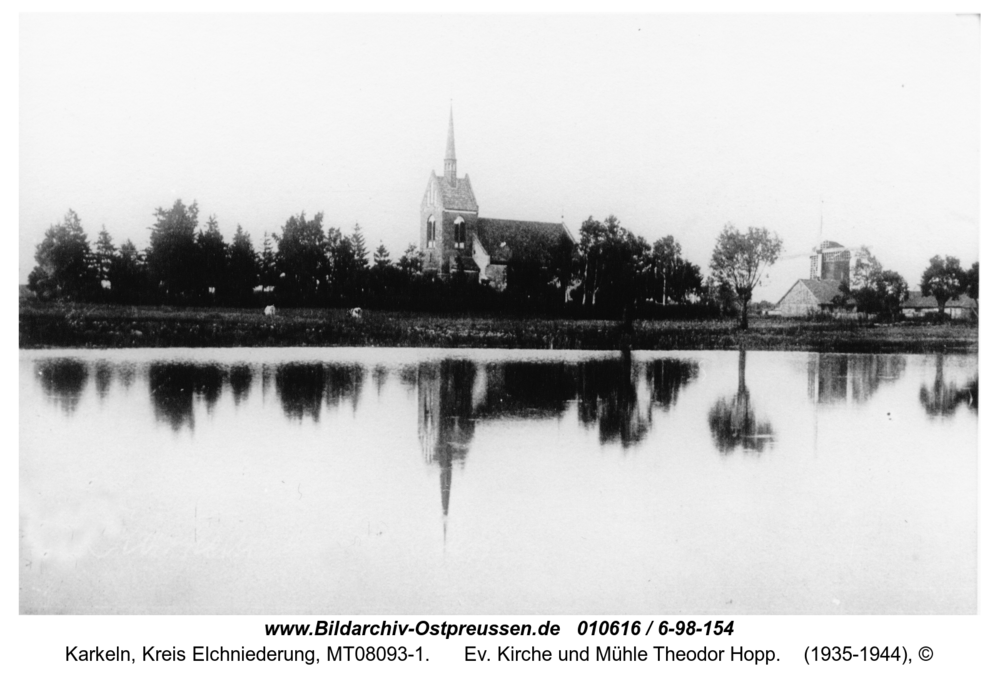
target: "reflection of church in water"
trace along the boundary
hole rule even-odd
[[[618,444],[624,451],[643,440],[650,430],[654,407],[666,411],[674,405],[682,388],[697,376],[697,364],[692,361],[669,359],[633,364],[629,357],[576,363],[508,363],[485,364],[466,360],[447,360],[419,365],[416,372],[418,400],[418,435],[425,461],[439,468],[441,508],[446,527],[455,475],[463,467],[473,441],[477,424],[503,420],[560,418],[575,404],[578,419],[585,429],[596,428],[600,444]]]

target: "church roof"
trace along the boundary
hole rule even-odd
[[[468,175],[462,178],[457,178],[453,187],[445,178],[432,173],[432,181],[436,182],[442,201],[442,205],[445,210],[454,210],[478,212],[478,207]]]
[[[559,245],[564,239],[572,243],[572,239],[562,223],[554,223],[484,218],[479,218],[476,223],[479,238],[489,254],[492,262],[497,263],[507,262],[515,253],[525,255],[540,251],[548,251]]]

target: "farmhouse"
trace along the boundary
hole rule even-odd
[[[773,315],[790,316],[803,316],[819,312],[833,312],[837,307],[836,298],[843,296],[839,289],[839,283],[835,281],[812,279],[799,279],[779,301],[772,311]]]
[[[939,308],[936,298],[932,296],[924,296],[917,292],[911,292],[907,300],[902,306],[902,312],[905,317],[910,318],[936,314]],[[966,319],[973,318],[977,311],[976,302],[966,294],[962,293],[959,298],[949,300],[945,306],[945,314],[954,319]]]
[[[423,270],[445,276],[459,273],[472,276],[501,290],[507,286],[507,266],[521,262],[533,262],[542,266],[572,249],[574,242],[572,235],[563,223],[485,218],[479,216],[479,208],[468,174],[458,178],[453,118],[450,113],[443,177],[431,172],[420,208],[420,244]]]

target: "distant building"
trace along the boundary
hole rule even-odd
[[[910,318],[936,314],[940,308],[936,298],[932,296],[924,296],[917,292],[911,292],[907,301],[902,304],[902,312],[905,317]],[[963,293],[959,298],[950,300],[945,304],[945,313],[950,317],[956,319],[968,319],[976,315],[977,306],[975,300]]]
[[[479,207],[468,175],[458,178],[453,119],[450,114],[443,177],[432,171],[422,200],[420,212],[420,243],[423,271],[445,275],[463,273],[500,289],[506,288],[508,267],[511,261],[544,259],[543,254],[572,246],[575,240],[563,223],[479,218]]]
[[[810,257],[810,278],[798,280],[781,299],[770,313],[779,316],[805,316],[814,313],[853,310],[853,301],[848,296],[845,300],[840,288],[842,282],[850,283],[857,259],[857,252],[833,241],[824,241],[814,249]]]
[[[849,300],[845,300],[845,304],[839,307],[837,303],[837,297],[844,297],[837,281],[810,279],[799,279],[781,299],[770,313],[774,315],[785,316],[806,316],[813,313],[824,312],[832,312],[839,309],[853,307],[853,303]]]
[[[831,241],[823,241],[820,246],[814,249],[810,259],[810,279],[829,281],[850,281],[856,255],[850,249],[838,243]]]

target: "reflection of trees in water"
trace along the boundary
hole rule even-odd
[[[499,363],[487,366],[484,373],[485,383],[482,387],[483,394],[476,406],[477,416],[488,418],[508,418],[531,419],[559,417],[567,408],[567,403],[576,398],[576,387],[575,374],[563,363]]]
[[[127,390],[131,388],[135,378],[136,368],[134,364],[130,363],[121,363],[116,368],[117,378],[120,384]]]
[[[318,421],[322,403],[324,386],[323,365],[318,363],[308,364],[298,364],[292,363],[277,366],[274,372],[274,381],[282,408],[287,417],[301,420],[308,414],[314,421]]]
[[[314,421],[318,421],[323,406],[336,407],[345,399],[351,401],[352,407],[356,408],[360,398],[366,373],[365,368],[359,365],[333,365],[318,363],[290,363],[277,366],[274,370],[274,379],[276,390],[284,412],[288,417],[300,420],[308,415]]]
[[[81,360],[64,358],[60,359],[45,360],[38,363],[36,371],[36,376],[46,396],[61,407],[65,413],[72,413],[77,407],[88,378],[87,366]]]
[[[384,365],[378,364],[373,370],[373,381],[376,391],[376,395],[380,397],[383,389],[388,379],[388,370]]]
[[[720,398],[709,411],[708,419],[714,443],[721,453],[727,454],[739,448],[745,451],[761,452],[773,443],[774,431],[769,421],[758,418],[751,403],[750,394],[745,382],[746,350],[739,350],[739,375],[738,390],[735,396],[728,398]]]
[[[949,417],[954,415],[960,405],[966,405],[974,411],[978,411],[978,374],[960,388],[955,381],[946,379],[944,371],[944,354],[938,354],[935,358],[935,377],[931,386],[922,385],[919,394],[920,402],[929,417]]]
[[[904,356],[896,355],[879,355],[811,354],[808,359],[807,370],[808,387],[811,399],[820,404],[834,404],[846,402],[848,398],[848,386],[850,386],[851,400],[855,403],[863,403],[871,398],[883,382],[897,380],[905,370],[906,360]]]
[[[249,365],[243,364],[237,364],[230,367],[228,374],[228,379],[233,395],[234,403],[238,406],[248,398],[253,379],[253,370]]]
[[[113,374],[112,366],[106,361],[97,361],[95,368],[95,384],[98,396],[102,400],[107,397],[112,382]]]
[[[626,351],[620,360],[587,362],[577,365],[578,415],[581,423],[589,427],[596,423],[601,444],[620,442],[623,447],[627,448],[641,441],[648,433],[651,423],[651,404],[643,408],[638,407],[636,382],[630,355]]]
[[[398,372],[399,378],[407,393],[412,393],[413,390],[417,388],[419,379],[419,366],[413,364],[402,366]]]
[[[698,377],[698,365],[695,361],[672,359],[660,359],[648,364],[646,370],[646,379],[650,389],[652,402],[667,411],[675,405],[682,388]]]
[[[352,409],[356,411],[361,395],[366,374],[366,370],[363,366],[355,364],[345,365],[324,365],[324,399],[327,406],[338,407],[342,401],[348,400],[351,404]]]
[[[203,399],[209,412],[211,412],[221,393],[225,375],[222,368],[214,364],[152,363],[149,369],[149,389],[156,419],[165,421],[176,431],[186,425],[192,429],[194,425],[194,402],[196,396]]]

